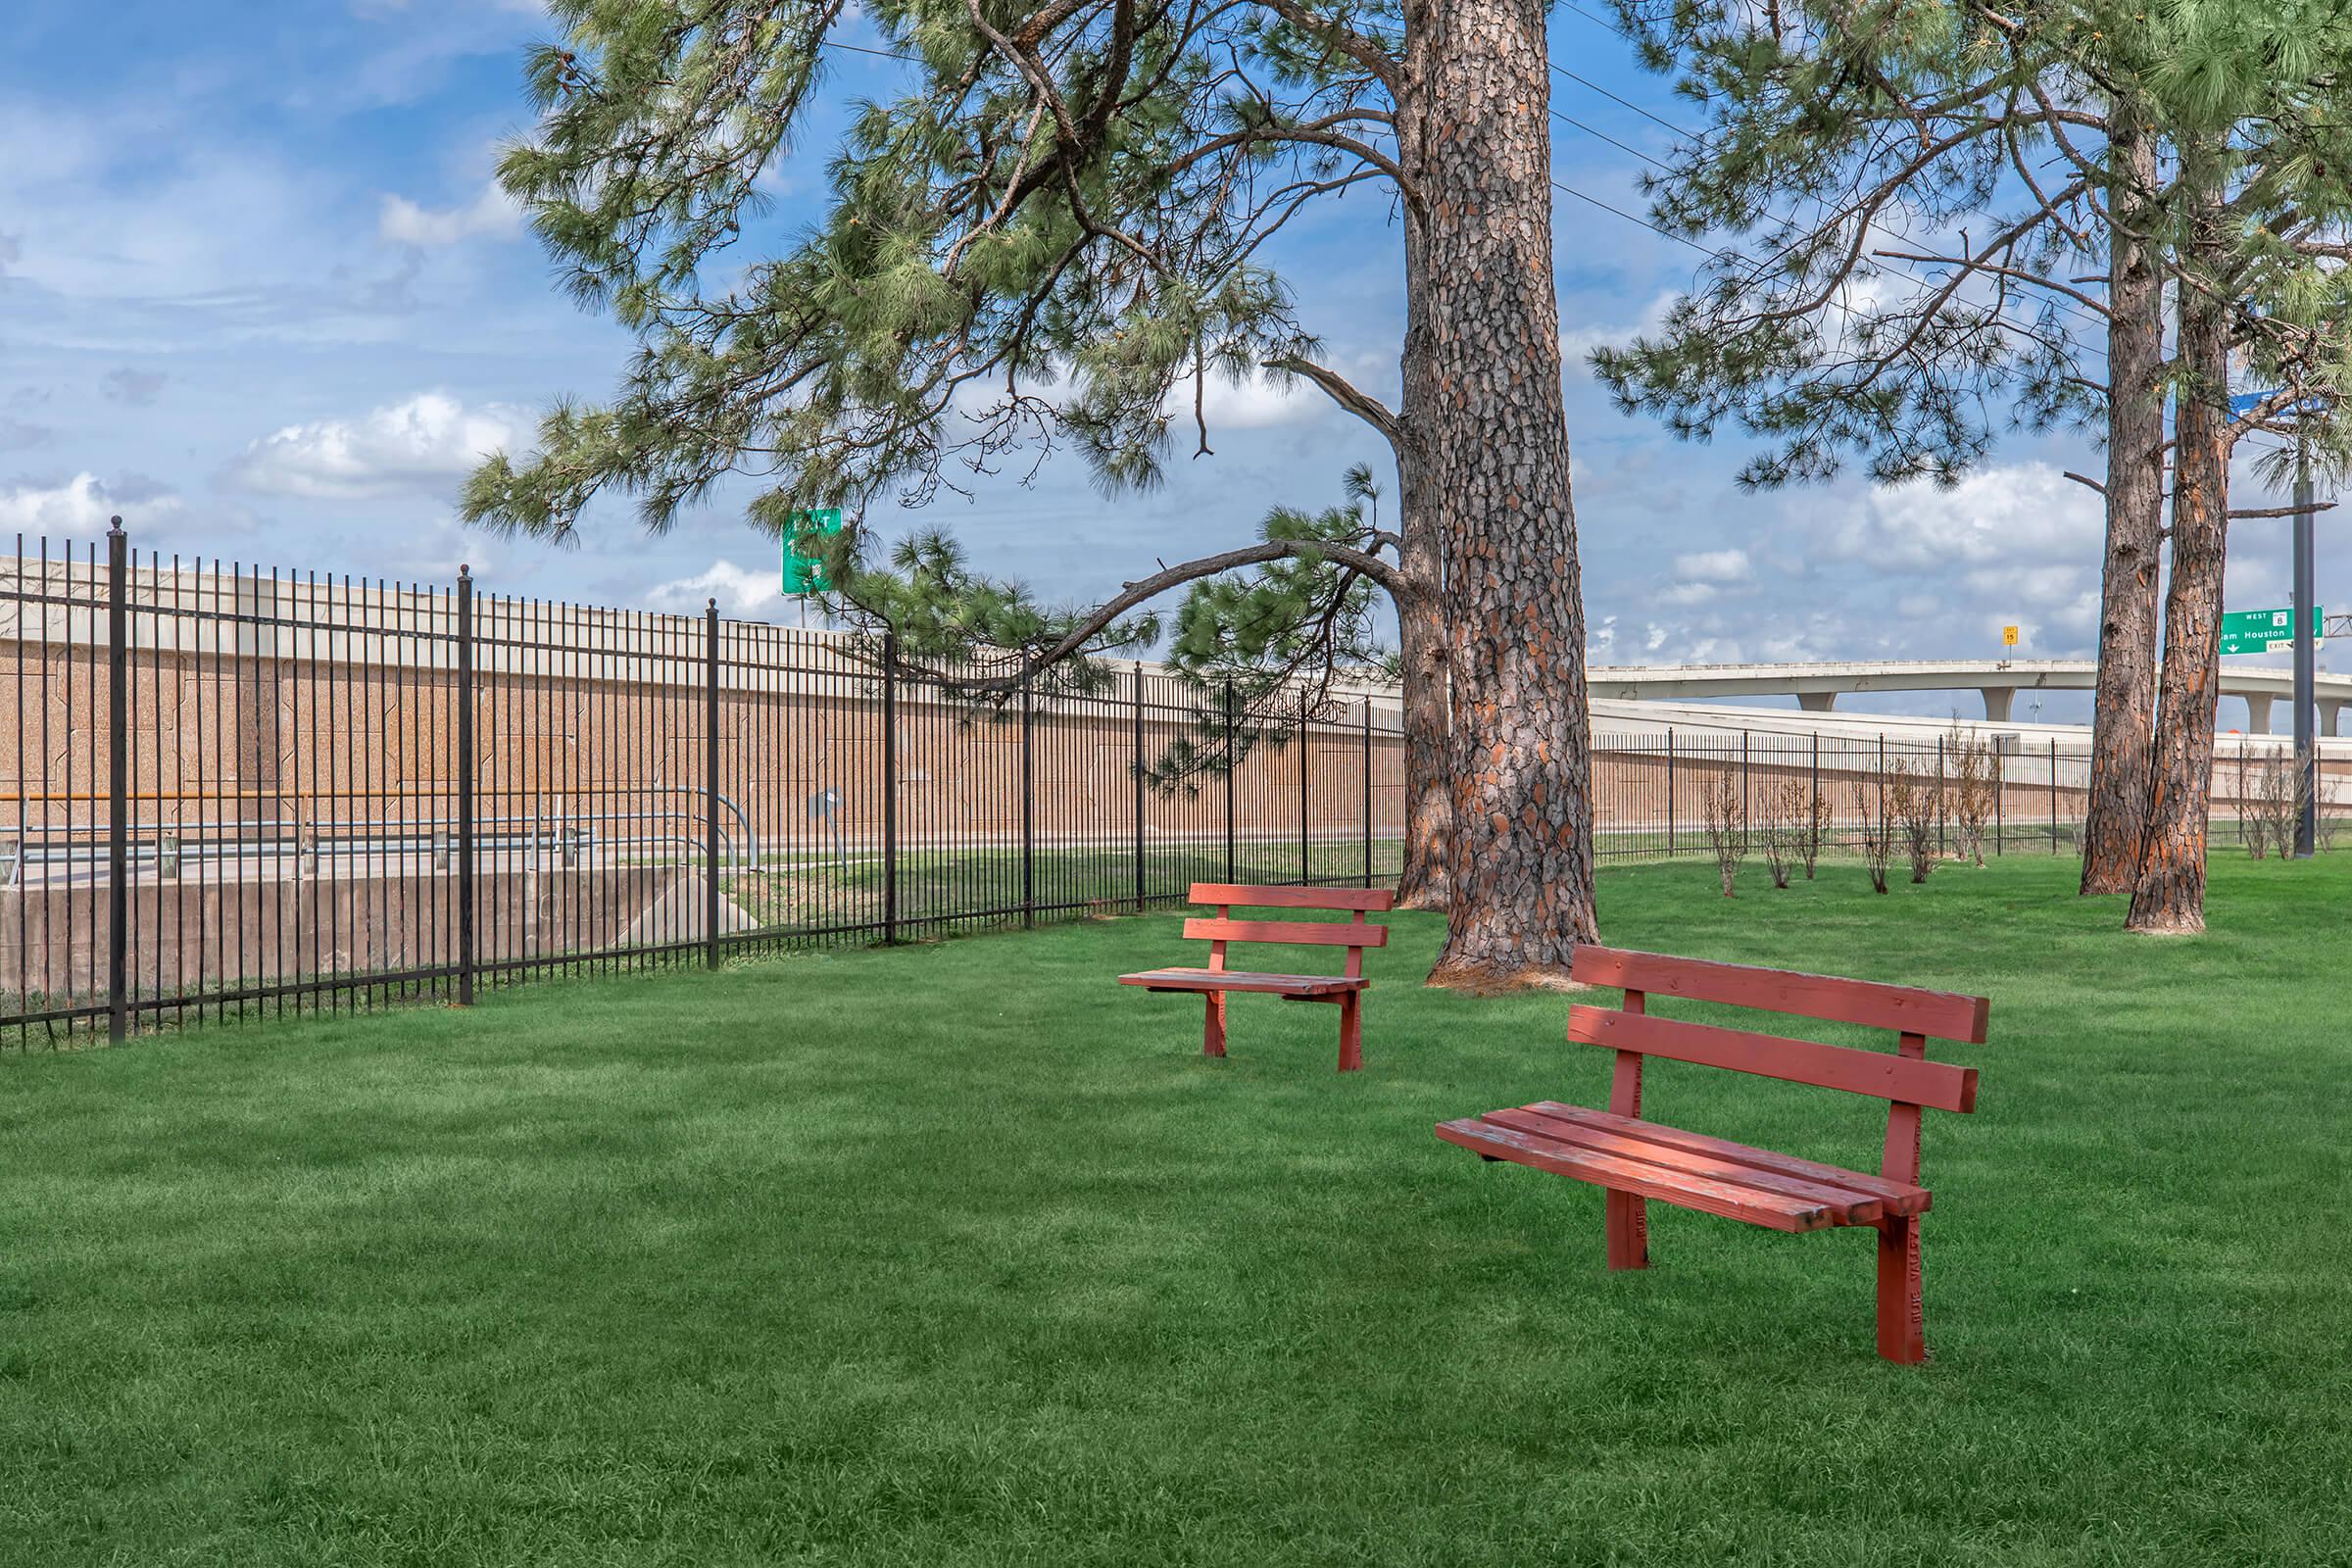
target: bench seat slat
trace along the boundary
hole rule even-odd
[[[1580,982],[1911,1033],[1979,1045],[1986,1041],[1989,1002],[1984,998],[1917,988],[1594,946],[1579,946],[1572,956],[1572,977]]]
[[[1682,1060],[1957,1112],[1973,1111],[1978,1070],[1917,1058],[1579,1004],[1571,1007],[1568,1036],[1572,1041]]]
[[[1887,1214],[1904,1215],[1927,1212],[1933,1198],[1928,1190],[1870,1173],[1846,1169],[1609,1112],[1553,1102],[1539,1102],[1523,1108],[1559,1122],[1751,1166],[1758,1169],[1842,1187],[1881,1200]]]
[[[1705,1176],[1834,1206],[1844,1224],[1868,1223],[1883,1214],[1882,1199],[1839,1181],[1788,1175],[1742,1161],[1612,1133],[1567,1119],[1555,1119],[1531,1106],[1486,1112],[1486,1121],[1626,1159],[1656,1164],[1677,1173]]]
[[[1184,922],[1183,935],[1188,939],[1363,948],[1385,947],[1388,939],[1388,926],[1348,921],[1254,921],[1193,917]]]
[[[1392,889],[1331,888],[1223,884],[1193,884],[1187,897],[1192,904],[1221,906],[1384,911],[1394,908],[1396,895]]]
[[[1259,992],[1293,996],[1336,995],[1369,989],[1369,979],[1333,976],[1308,976],[1184,967],[1175,967],[1121,975],[1120,984],[1143,986],[1155,991],[1194,992]]]
[[[1840,1223],[1838,1207],[1731,1181],[1676,1171],[1642,1161],[1623,1159],[1588,1148],[1530,1134],[1478,1117],[1437,1124],[1438,1138],[1489,1156],[1741,1221],[1790,1233],[1821,1229]]]

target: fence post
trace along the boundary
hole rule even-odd
[[[1224,688],[1224,710],[1226,740],[1225,797],[1226,859],[1226,882],[1233,883],[1237,875],[1236,833],[1237,789],[1236,784],[1238,732],[1237,732],[1233,682],[1229,677]]]
[[[1302,686],[1299,694],[1298,750],[1300,764],[1299,805],[1299,883],[1304,886],[1311,882],[1308,843],[1309,806],[1309,778],[1308,693]]]
[[[2005,831],[2004,803],[2006,780],[2005,753],[2000,737],[1996,734],[1991,741],[1991,760],[1994,776],[1994,810],[1995,822],[1994,843],[1995,857],[1999,858],[2003,853],[2002,842]]]
[[[885,945],[897,942],[898,910],[898,869],[897,645],[895,631],[886,631],[883,640],[883,727],[882,764],[884,850],[884,910],[883,929]]]
[[[1819,855],[1821,824],[1823,815],[1820,783],[1820,743],[1818,729],[1811,737],[1809,797],[1807,808],[1812,858],[1817,859]]]
[[[120,516],[114,516],[108,534],[108,653],[110,676],[109,718],[109,858],[110,920],[108,963],[109,1037],[114,1043],[123,1041],[127,1035],[128,1009],[126,962],[128,908],[127,868],[127,797],[126,774],[128,757],[126,649],[127,540]]]
[[[1363,699],[1362,746],[1363,765],[1363,885],[1368,889],[1373,883],[1373,811],[1374,797],[1372,777],[1373,746],[1370,698],[1368,694]]]
[[[474,817],[475,768],[473,637],[473,586],[468,565],[462,564],[457,586],[457,669],[458,754],[456,766],[458,799],[458,1005],[468,1006],[473,1004],[476,960]]]
[[[2237,745],[2237,788],[2234,813],[2238,831],[2237,836],[2241,844],[2246,840],[2243,818],[2247,799],[2246,776],[2246,742],[2241,738]]]
[[[1740,846],[1741,855],[1748,853],[1750,816],[1752,796],[1752,772],[1750,749],[1750,733],[1743,728],[1741,735],[1741,773],[1742,785]]]
[[[1020,763],[1022,882],[1022,909],[1024,929],[1033,928],[1035,915],[1034,883],[1034,812],[1032,678],[1024,676],[1021,692],[1021,745]]]
[[[707,803],[705,843],[706,864],[706,964],[710,969],[720,967],[718,859],[720,793],[719,737],[720,692],[719,619],[714,597],[707,601],[705,620],[706,638],[706,773]]]
[[[1936,802],[1938,850],[1939,856],[1949,853],[1946,835],[1945,753],[1945,738],[1940,734],[1936,737],[1937,786]]]
[[[1670,726],[1666,733],[1667,852],[1670,858],[1677,854],[1677,815],[1675,778],[1676,752],[1674,732]]]
[[[2048,750],[2050,827],[2050,852],[2054,857],[2058,852],[2058,805],[2057,755],[2055,738],[2051,737],[2048,743]]]
[[[1146,783],[1144,754],[1144,674],[1140,660],[1133,670],[1134,787],[1134,897],[1136,912],[1140,914],[1146,910],[1147,881],[1145,836],[1146,803]]]

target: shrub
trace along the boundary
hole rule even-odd
[[[1701,804],[1706,832],[1717,860],[1725,898],[1734,898],[1737,873],[1743,854],[1746,829],[1744,802],[1733,770],[1727,767],[1701,789]]]
[[[1866,865],[1875,890],[1882,895],[1887,892],[1887,876],[1895,836],[1895,821],[1888,805],[1888,793],[1883,784],[1877,788],[1865,784],[1855,786],[1856,808],[1861,826],[1861,845]]]

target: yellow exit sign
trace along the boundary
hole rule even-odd
[[[2014,647],[2018,645],[2020,638],[2020,627],[2016,625],[2005,625],[2002,638],[2005,647]]]

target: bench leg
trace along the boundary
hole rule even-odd
[[[1205,1056],[1222,1058],[1226,1055],[1226,995],[1219,992],[1204,993],[1205,1012],[1203,1053]]]
[[[1642,1269],[1648,1266],[1646,1244],[1646,1200],[1638,1194],[1609,1190],[1604,1193],[1607,1265],[1610,1270]]]
[[[1919,1225],[1919,1216],[1890,1216],[1879,1222],[1877,1292],[1877,1334],[1879,1353],[1889,1361],[1915,1365],[1926,1359]]]
[[[1341,1000],[1341,1038],[1338,1070],[1344,1072],[1358,1070],[1361,1066],[1360,1000],[1356,994],[1348,994]]]

